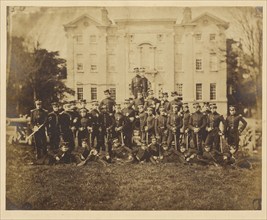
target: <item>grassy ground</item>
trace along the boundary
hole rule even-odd
[[[6,183],[7,209],[63,210],[253,210],[253,200],[259,198],[261,194],[261,164],[260,155],[251,159],[253,166],[253,170],[241,169],[227,169],[210,166],[185,166],[173,163],[153,165],[149,163],[141,164],[130,164],[124,165],[114,164],[104,167],[100,164],[96,163],[91,164],[81,167],[77,167],[73,164],[46,166],[39,166],[27,165],[33,158],[33,147],[18,145],[17,146],[7,145],[7,168]]]

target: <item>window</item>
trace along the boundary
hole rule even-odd
[[[77,99],[79,100],[83,99],[83,88],[82,87],[78,87],[77,90]]]
[[[116,99],[116,88],[110,88],[111,95],[111,99],[112,97],[115,101]]]
[[[83,55],[81,54],[77,54],[76,58],[77,56],[77,60],[76,64],[77,62],[77,67],[76,68],[78,72],[82,72],[83,70]]]
[[[201,71],[202,69],[202,59],[198,58],[197,60],[196,58],[196,69],[197,71]]]
[[[77,44],[82,44],[83,42],[83,35],[79,34],[81,35],[77,35],[76,38]]]
[[[202,84],[201,83],[197,83],[196,86],[196,100],[202,100]]]
[[[216,39],[216,35],[214,34],[210,34],[210,41],[214,41]]]
[[[216,83],[211,83],[210,86],[210,100],[216,100]]]
[[[90,35],[90,43],[96,43],[96,35]]]
[[[218,71],[218,61],[216,53],[212,53],[211,55],[210,53],[210,71]]]
[[[91,100],[97,100],[97,88],[95,87],[91,87]]]
[[[179,97],[182,97],[183,95],[183,84],[179,83],[177,85],[177,92]]]
[[[95,54],[90,54],[90,72],[97,72],[97,55]]]
[[[199,33],[195,34],[195,36],[196,40],[200,41],[202,37],[201,33]]]

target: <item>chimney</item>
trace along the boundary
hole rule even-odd
[[[110,25],[112,23],[109,19],[108,16],[108,12],[106,8],[105,7],[101,9],[102,17],[102,23],[106,25]]]
[[[192,18],[191,8],[187,7],[184,9],[183,16],[182,24],[183,24],[191,22]]]

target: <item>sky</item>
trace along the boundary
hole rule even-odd
[[[25,7],[23,11],[17,8],[9,15],[11,32],[13,36],[24,37],[28,43],[33,45],[38,40],[41,48],[45,48],[50,51],[59,51],[61,57],[66,59],[66,37],[63,25],[70,22],[83,14],[88,14],[98,20],[101,20],[101,7]],[[176,19],[181,23],[184,7],[106,7],[110,20],[114,21],[116,19],[129,19],[133,18],[137,19],[162,18],[167,18]],[[239,36],[231,14],[233,8],[219,7],[192,7],[192,20],[203,13],[208,12],[230,23],[229,29],[225,32],[228,38],[233,38],[238,39]]]

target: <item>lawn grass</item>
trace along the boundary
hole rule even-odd
[[[260,155],[251,159],[253,162],[253,169],[235,169],[210,166],[186,166],[174,163],[169,163],[153,165],[151,163],[137,164],[114,164],[104,167],[100,164],[96,163],[87,164],[87,166],[77,167],[73,164],[54,165],[50,166],[44,165],[27,165],[33,160],[34,156],[33,147],[20,145],[7,145],[7,166],[6,181],[7,209],[61,210],[253,210],[253,200],[261,197],[261,162]]]

